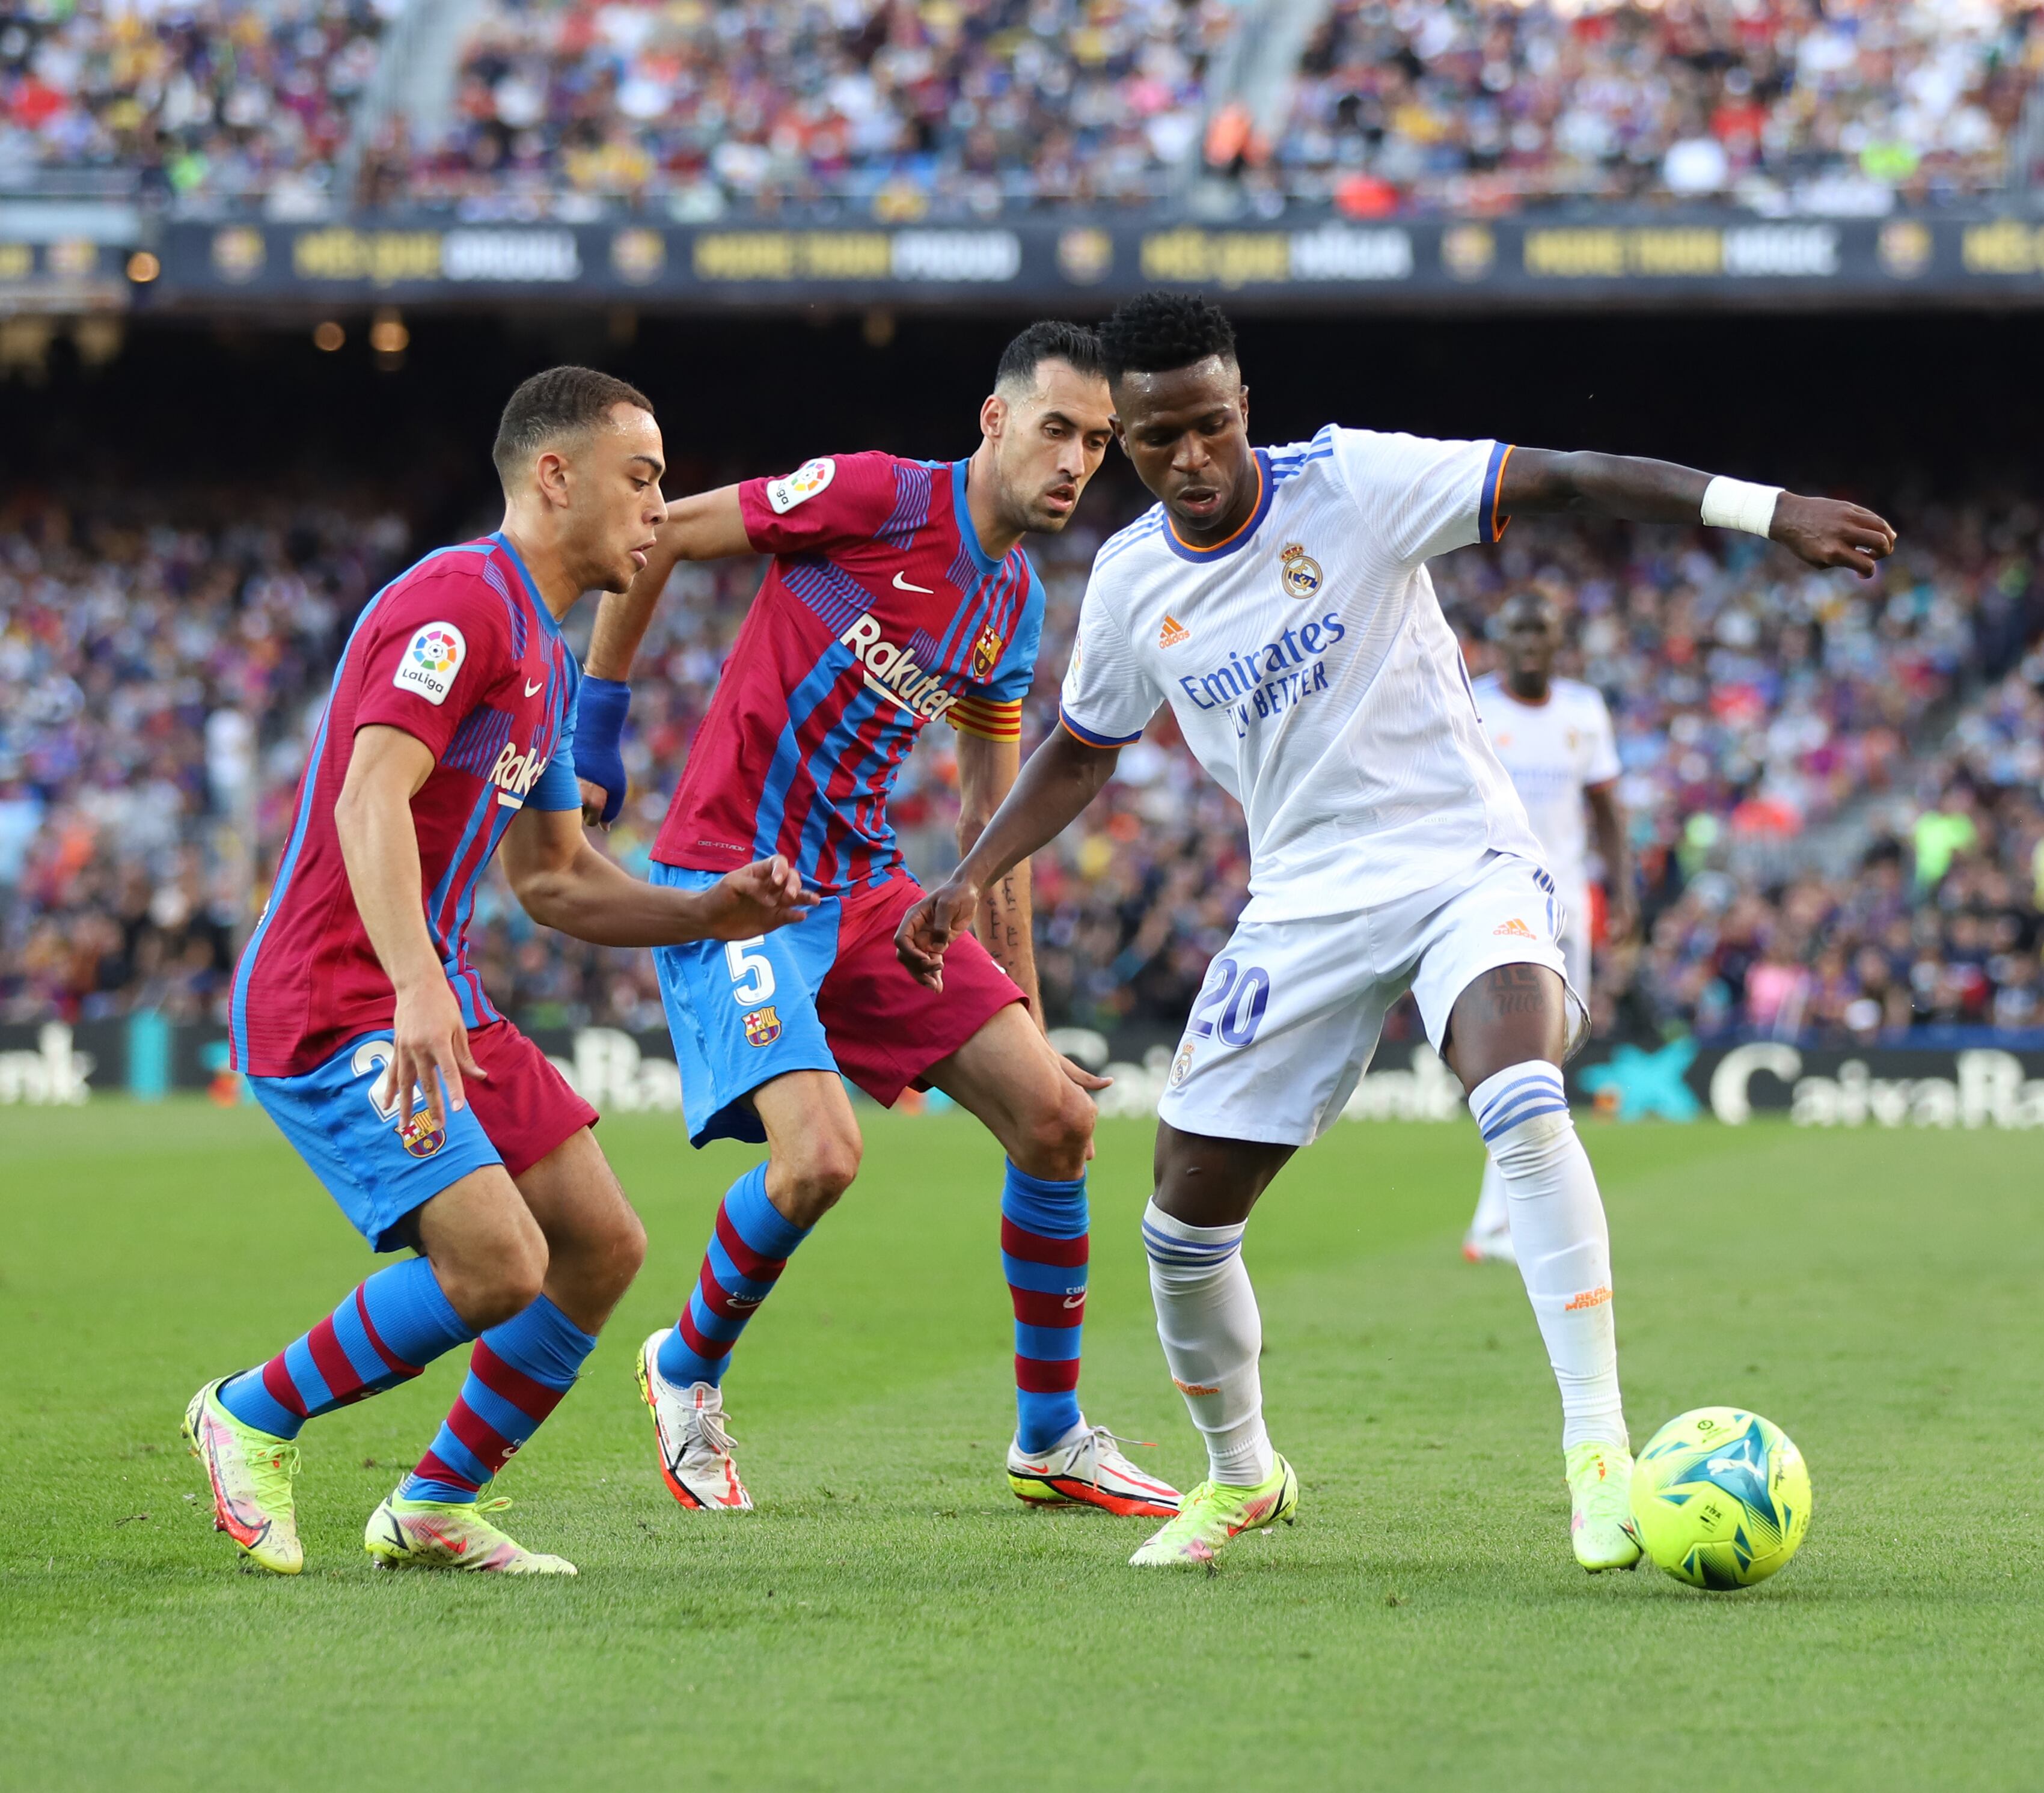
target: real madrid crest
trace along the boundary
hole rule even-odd
[[[1281,582],[1287,595],[1300,601],[1315,596],[1323,583],[1323,572],[1319,562],[1307,554],[1302,545],[1295,543],[1285,545],[1281,551]]]

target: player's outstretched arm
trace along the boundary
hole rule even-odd
[[[717,884],[697,893],[656,886],[631,876],[589,843],[575,810],[542,810],[528,806],[507,830],[501,847],[502,863],[515,896],[535,921],[594,944],[620,947],[663,946],[699,939],[750,939],[802,918],[819,898],[803,888],[790,862],[778,855],[728,873]]]
[[[1504,516],[1572,511],[1644,522],[1704,524],[1744,530],[1782,543],[1813,566],[1846,566],[1865,577],[1894,547],[1896,532],[1879,515],[1855,503],[1804,496],[1711,474],[1667,462],[1586,451],[1564,452],[1516,447],[1508,455],[1499,478],[1496,509]]]
[[[334,820],[353,899],[367,935],[395,993],[392,1056],[383,1087],[384,1100],[395,1099],[402,1122],[411,1119],[414,1084],[426,1093],[426,1107],[436,1125],[444,1125],[443,1079],[448,1102],[456,1110],[464,1106],[463,1076],[487,1078],[471,1054],[464,1019],[426,927],[420,858],[410,802],[436,763],[432,748],[400,728],[376,724],[357,729],[341,792],[335,802]]]
[[[919,981],[941,991],[943,958],[953,938],[971,929],[986,892],[1074,820],[1107,782],[1119,758],[1119,749],[1091,747],[1060,727],[1032,754],[1007,797],[966,856],[945,883],[928,894],[904,917],[897,934],[897,956]]]
[[[617,817],[626,790],[620,743],[628,705],[627,679],[659,601],[677,562],[725,558],[754,551],[743,524],[738,486],[733,485],[671,502],[647,563],[624,593],[605,593],[599,601],[578,701],[576,754],[587,822],[606,827]]]
[[[617,681],[627,679],[658,601],[678,562],[726,558],[754,552],[741,517],[739,486],[732,485],[670,502],[647,562],[624,593],[605,593],[599,605],[584,670],[591,676]]]

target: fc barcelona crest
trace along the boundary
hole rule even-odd
[[[409,1122],[401,1123],[398,1131],[401,1142],[407,1153],[415,1158],[422,1159],[434,1156],[444,1146],[447,1138],[445,1127],[435,1124],[429,1111],[421,1108],[415,1110]]]
[[[1324,578],[1320,566],[1299,543],[1285,544],[1281,551],[1281,582],[1288,596],[1301,600],[1310,597],[1319,591]]]
[[[755,1047],[765,1047],[780,1038],[782,1029],[775,1005],[769,1005],[747,1012],[743,1017],[743,1026],[748,1044]]]
[[[973,655],[973,672],[974,678],[983,681],[989,677],[998,661],[1004,645],[1004,638],[989,624],[982,629],[975,643]]]

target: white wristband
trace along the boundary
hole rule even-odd
[[[1701,501],[1700,520],[1709,526],[1735,529],[1765,537],[1769,536],[1777,501],[1782,490],[1719,476],[1711,478]]]

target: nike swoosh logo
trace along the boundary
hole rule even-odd
[[[924,587],[907,581],[904,573],[897,571],[893,580],[893,589],[933,596],[933,588]]]
[[[544,681],[527,684],[524,688],[524,696],[528,698],[537,693],[542,688]]]

